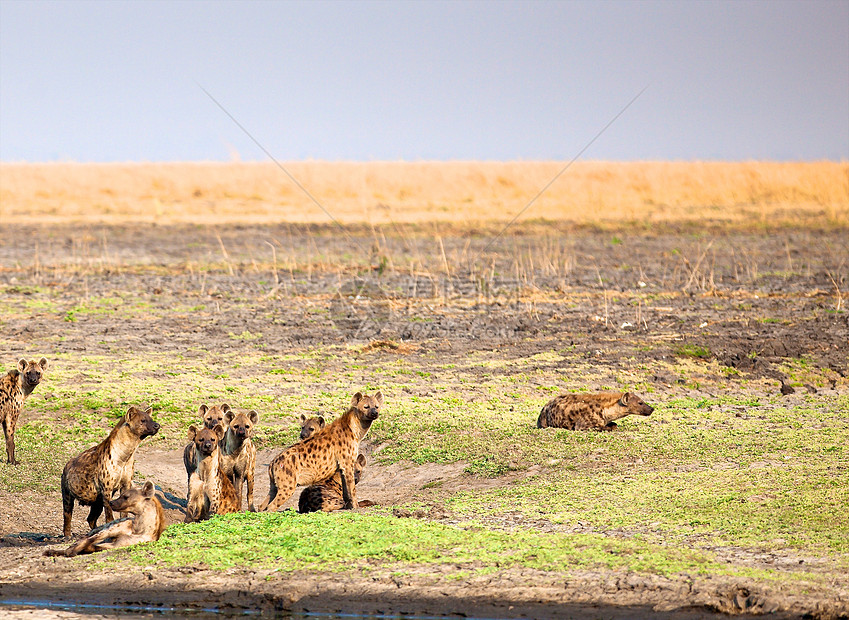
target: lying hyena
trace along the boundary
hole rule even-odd
[[[344,509],[358,509],[354,479],[354,465],[359,454],[359,444],[366,434],[372,422],[378,418],[379,410],[383,403],[383,397],[380,391],[372,397],[358,392],[353,396],[350,408],[319,433],[282,451],[269,465],[270,490],[268,496],[260,506],[260,510],[275,511],[290,498],[298,485],[309,485],[321,482],[340,472]]]
[[[200,405],[198,413],[202,420],[204,428],[213,429],[216,425],[224,423],[226,413],[231,411],[230,406],[225,403],[220,406],[215,406],[209,407],[205,404]],[[199,458],[195,448],[194,442],[190,441],[185,447],[183,457],[183,459],[187,474],[187,489],[190,485],[191,477],[192,473],[196,470]]]
[[[234,414],[231,410],[225,414],[225,421],[227,428],[224,435],[219,444],[220,452],[221,466],[225,474],[231,481],[241,501],[243,483],[246,483],[248,508],[251,512],[255,511],[253,496],[254,488],[254,479],[256,464],[256,449],[253,444],[251,438],[253,427],[258,422],[258,413],[252,410],[247,413]]]
[[[649,416],[655,410],[634,394],[630,393],[601,392],[592,394],[565,394],[555,397],[542,408],[537,424],[538,428],[554,427],[572,430],[588,430],[611,431],[618,427],[614,421],[631,414]]]
[[[344,505],[341,477],[338,471],[333,477],[319,484],[312,485],[304,489],[299,497],[298,512],[305,513],[320,511],[329,512],[342,509]],[[359,453],[354,468],[354,478],[355,484],[359,483],[366,464],[366,456]],[[360,508],[374,505],[374,502],[367,500],[361,500],[357,502]]]
[[[86,554],[114,548],[129,546],[143,542],[157,541],[166,527],[165,515],[160,500],[156,498],[154,484],[148,480],[141,489],[129,488],[123,491],[119,497],[110,502],[111,510],[134,515],[109,522],[92,530],[89,534],[65,550],[49,550],[44,553],[48,556],[58,556],[73,557],[80,554]]]
[[[325,418],[322,416],[308,418],[303,414],[301,414],[300,419],[301,428],[300,435],[300,440],[304,440],[310,437],[326,426]]]
[[[190,477],[189,494],[187,502],[185,523],[204,520],[215,514],[225,514],[240,511],[240,498],[234,486],[222,469],[219,444],[225,433],[224,427],[219,423],[214,429],[203,428],[199,430],[194,426],[189,427],[188,437],[193,442],[200,457],[196,471]]]
[[[105,508],[107,522],[112,521],[113,515],[109,502],[114,492],[122,492],[130,487],[134,471],[134,459],[136,450],[143,439],[156,434],[161,426],[151,418],[151,407],[144,411],[132,405],[103,442],[85,451],[67,463],[60,478],[64,513],[63,533],[67,538],[71,533],[71,522],[75,499],[79,504],[92,506],[87,519],[90,529],[94,529],[98,518]]]
[[[32,361],[28,362],[24,359],[19,360],[17,368],[10,371],[0,379],[0,421],[3,427],[6,445],[7,463],[14,465],[18,464],[15,455],[15,449],[14,436],[18,419],[25,400],[39,383],[48,365],[47,358],[43,358],[38,362]]]

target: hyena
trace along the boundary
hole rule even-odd
[[[7,458],[7,464],[18,465],[15,455],[15,449],[14,436],[18,419],[25,400],[39,383],[48,366],[47,358],[42,358],[37,362],[20,359],[16,368],[10,371],[0,379],[0,421],[3,427],[5,438]]]
[[[155,495],[155,485],[147,480],[142,489],[130,488],[123,491],[119,497],[110,502],[111,509],[123,513],[130,513],[133,517],[124,517],[107,523],[94,529],[86,536],[65,550],[49,550],[44,553],[48,556],[63,556],[68,557],[137,544],[142,542],[157,541],[166,527],[166,519],[161,503]]]
[[[122,492],[130,487],[134,471],[135,452],[142,440],[157,433],[160,427],[151,417],[152,408],[143,411],[132,405],[104,441],[70,460],[64,468],[61,479],[61,485],[64,515],[63,533],[68,538],[71,533],[71,522],[75,499],[79,504],[92,506],[87,519],[90,529],[94,529],[98,518],[105,508],[107,522],[112,521],[113,515],[109,502],[114,492]]]
[[[187,503],[185,523],[204,520],[215,514],[225,514],[240,511],[240,498],[234,486],[221,467],[221,462],[219,444],[225,433],[224,427],[219,423],[214,429],[203,428],[199,430],[193,425],[189,427],[188,437],[195,445],[200,457],[197,469],[190,477],[190,489]]]
[[[258,422],[258,413],[252,410],[247,413],[234,414],[231,410],[225,414],[225,421],[227,428],[219,446],[221,453],[221,466],[224,472],[230,479],[241,501],[243,483],[246,483],[248,510],[255,512],[253,493],[254,493],[254,479],[256,464],[256,449],[253,444],[251,438],[253,427]]]
[[[343,497],[343,509],[358,509],[354,479],[354,464],[359,454],[359,443],[363,439],[374,420],[378,418],[383,399],[381,392],[377,392],[373,397],[358,392],[353,397],[349,409],[319,433],[282,451],[269,465],[270,490],[267,497],[260,506],[260,510],[275,511],[290,498],[298,485],[309,485],[321,482],[340,472]]]
[[[300,419],[301,428],[300,435],[300,440],[304,440],[310,437],[326,426],[326,422],[323,416],[312,417],[308,418],[303,414],[301,414]]]
[[[542,409],[537,422],[538,428],[554,427],[572,430],[588,430],[611,431],[618,427],[614,421],[630,414],[650,416],[654,409],[633,393],[602,392],[590,394],[562,394],[549,401]]]
[[[199,406],[198,413],[203,421],[203,427],[209,429],[213,429],[216,425],[224,423],[226,413],[231,411],[230,405],[224,403],[220,407],[215,405],[208,407],[205,403]],[[183,459],[187,474],[187,489],[190,485],[191,477],[192,473],[196,470],[199,458],[195,448],[194,442],[190,441],[184,448]]]
[[[328,512],[342,509],[344,505],[341,477],[338,471],[329,479],[319,484],[311,485],[303,490],[299,498],[298,509],[299,513],[306,513],[319,511]],[[354,472],[354,482],[358,485],[367,461],[365,455],[359,454],[355,463]],[[374,502],[367,500],[361,500],[357,502],[360,508],[374,505]]]

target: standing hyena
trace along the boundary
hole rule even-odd
[[[5,437],[7,457],[7,464],[18,465],[15,455],[14,435],[18,419],[24,402],[41,380],[48,365],[47,358],[42,358],[39,362],[32,361],[28,362],[24,359],[19,360],[17,368],[10,371],[0,379],[0,421],[3,427]]]
[[[224,402],[220,407],[215,405],[209,407],[205,404],[199,405],[198,414],[203,421],[203,427],[209,429],[214,429],[216,425],[223,424],[226,414],[231,411],[230,406]],[[192,474],[197,468],[200,457],[196,450],[194,442],[190,441],[184,448],[183,459],[187,474],[187,487],[190,487]],[[189,492],[187,489],[187,498]]]
[[[258,420],[258,413],[252,410],[247,413],[234,414],[231,410],[225,415],[226,431],[219,444],[221,455],[221,468],[230,479],[241,501],[243,483],[246,483],[248,511],[255,512],[254,499],[254,478],[256,466],[256,450],[251,439],[252,431]]]
[[[160,427],[151,417],[151,407],[144,411],[132,405],[104,441],[70,460],[64,468],[61,479],[61,486],[64,514],[63,532],[66,538],[71,535],[71,522],[75,499],[79,504],[91,506],[87,519],[90,529],[94,529],[98,518],[105,508],[107,522],[112,521],[113,513],[109,503],[115,491],[121,492],[130,487],[134,471],[135,453],[142,439],[156,434]]]
[[[185,522],[189,523],[204,520],[215,514],[226,514],[240,511],[240,498],[230,480],[221,468],[221,458],[219,444],[225,433],[224,427],[219,423],[214,429],[203,428],[199,430],[194,426],[190,426],[188,436],[194,443],[200,459],[196,471],[190,476],[190,488],[187,502]]]
[[[538,428],[554,427],[572,430],[588,430],[611,431],[618,427],[614,421],[631,414],[649,416],[654,409],[633,393],[600,392],[591,394],[562,394],[549,401],[542,409],[537,422]]]
[[[373,397],[358,392],[353,396],[350,408],[322,431],[284,450],[269,464],[270,491],[259,510],[275,511],[290,498],[298,485],[309,485],[321,482],[340,472],[343,498],[343,508],[356,510],[358,506],[354,478],[355,463],[359,453],[359,444],[368,431],[372,422],[378,418],[383,399],[381,392],[377,392]]]

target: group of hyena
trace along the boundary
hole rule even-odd
[[[151,407],[143,410],[132,405],[102,442],[68,461],[61,476],[64,537],[70,537],[74,502],[91,507],[87,520],[91,532],[67,549],[46,551],[47,555],[72,556],[159,539],[166,525],[163,509],[150,480],[139,489],[132,486],[136,451],[142,440],[156,434],[161,426],[153,420]],[[374,502],[357,500],[356,487],[367,459],[358,449],[373,422],[378,419],[383,400],[381,391],[371,395],[356,392],[347,411],[327,425],[323,417],[301,417],[301,440],[281,451],[269,465],[270,490],[259,511],[277,511],[293,494],[298,486],[306,486],[299,499],[299,512],[329,511],[370,506]],[[214,515],[241,511],[243,490],[246,486],[248,510],[255,511],[253,492],[257,453],[250,437],[259,417],[256,411],[236,414],[227,404],[199,407],[200,426],[190,425],[183,458],[187,474],[186,522],[202,521]],[[565,394],[555,397],[542,408],[536,426],[584,430],[613,431],[617,420],[631,414],[649,416],[654,410],[633,393],[604,392],[592,394]],[[14,433],[23,403],[40,381],[49,364],[44,357],[39,362],[22,360],[0,380],[0,420],[4,429],[8,463],[16,465]],[[106,523],[97,528],[97,520],[104,511]],[[113,521],[113,511],[120,512],[122,517]]]

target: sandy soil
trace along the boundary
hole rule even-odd
[[[305,231],[290,226],[197,228],[125,227],[62,227],[3,227],[0,249],[0,286],[48,286],[69,309],[83,296],[108,296],[112,290],[135,291],[156,309],[175,307],[187,297],[218,305],[214,313],[177,312],[152,324],[145,316],[115,321],[106,313],[68,324],[55,314],[41,313],[3,325],[8,335],[28,346],[45,334],[62,334],[62,351],[107,353],[123,346],[150,352],[188,350],[197,345],[231,351],[251,345],[227,335],[247,331],[263,334],[264,349],[272,353],[327,343],[388,340],[403,344],[407,356],[436,353],[447,362],[475,351],[488,351],[505,359],[521,359],[569,343],[598,369],[599,386],[639,347],[651,342],[650,359],[671,359],[673,345],[706,346],[712,357],[756,380],[757,389],[778,390],[783,359],[805,357],[835,378],[829,389],[845,394],[849,355],[849,323],[845,313],[830,312],[848,287],[845,230],[706,236],[670,233],[624,237],[612,244],[610,233],[560,231],[560,260],[569,267],[544,269],[517,262],[524,248],[543,247],[552,238],[513,237],[496,241],[488,275],[463,272],[463,256],[486,249],[487,238],[444,237],[442,252],[429,234],[379,238],[382,256],[418,256],[416,267],[389,271],[382,278],[312,260],[309,275],[269,262],[267,241],[290,253],[293,261],[305,260],[293,240]],[[270,571],[122,568],[121,577],[41,556],[45,545],[58,544],[61,525],[58,497],[0,491],[0,599],[44,599],[123,606],[146,605],[197,609],[213,607],[231,611],[426,614],[460,614],[478,617],[575,617],[626,618],[649,614],[668,619],[710,617],[716,614],[769,614],[777,618],[849,616],[849,588],[793,595],[747,580],[686,575],[676,578],[646,577],[608,571],[585,572],[563,582],[556,575],[517,569],[465,580],[451,579],[451,566],[399,577],[388,572],[365,577],[305,574],[282,576]],[[478,479],[463,473],[464,465],[370,465],[357,493],[384,506],[419,498],[435,509],[401,517],[452,520],[440,506],[440,496],[460,490],[509,485],[534,471],[493,479]],[[179,449],[159,450],[141,446],[137,471],[159,483],[171,518],[180,520],[186,482]],[[343,252],[352,242],[330,229],[317,229],[310,242],[319,256]],[[798,562],[796,556],[749,557],[738,549],[727,553],[738,564],[756,566]],[[268,489],[266,467],[277,451],[263,450],[258,457],[257,504]],[[681,377],[661,373],[649,378],[663,395],[680,389]],[[639,291],[654,291],[662,300],[647,306],[631,304]],[[220,262],[220,270],[205,273],[191,266],[199,257]],[[375,238],[359,233],[353,243],[370,248]],[[326,309],[328,318],[317,322],[311,312],[316,305]],[[16,617],[34,618],[38,612],[21,610]],[[519,523],[501,522],[493,527],[522,527]],[[365,442],[366,455],[381,448]],[[286,294],[283,311],[276,293]],[[704,377],[706,392],[715,377]]]

